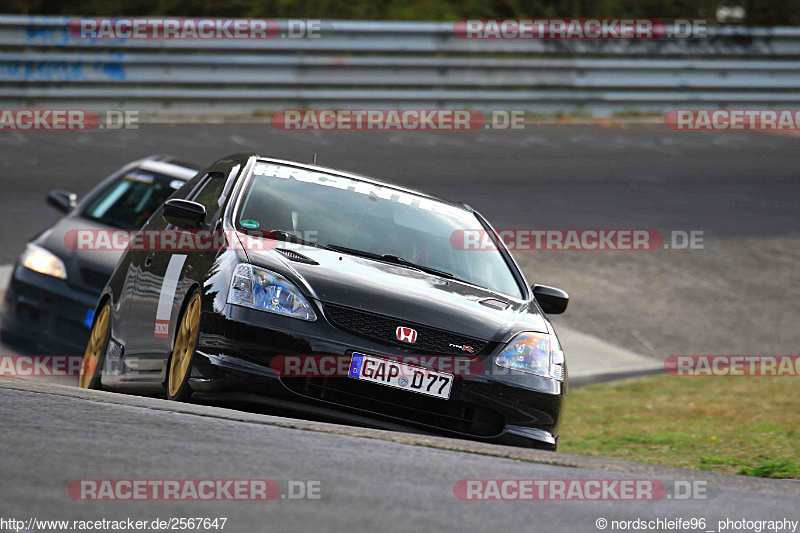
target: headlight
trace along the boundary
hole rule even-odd
[[[545,333],[538,333],[526,332],[518,335],[496,356],[495,361],[498,366],[563,381],[564,379],[564,355],[556,336]]]
[[[67,275],[65,266],[62,260],[47,250],[39,246],[32,244],[28,244],[25,251],[20,258],[23,266],[40,273],[62,279],[67,279]]]
[[[237,265],[233,275],[227,301],[229,303],[266,311],[309,321],[316,321],[316,316],[311,306],[294,285],[281,275],[252,265],[244,263]]]

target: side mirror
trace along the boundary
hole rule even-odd
[[[206,216],[206,210],[204,206],[198,203],[181,199],[171,199],[165,203],[162,215],[165,221],[178,227],[184,229],[198,229],[203,228]]]
[[[569,296],[567,292],[557,288],[549,286],[536,284],[532,287],[533,293],[535,298],[546,314],[562,314],[567,308],[569,300]]]
[[[49,191],[46,200],[48,204],[65,213],[68,213],[76,207],[77,203],[77,195],[67,191],[57,189]]]

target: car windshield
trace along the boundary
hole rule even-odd
[[[517,298],[521,297],[520,288],[506,260],[498,250],[465,250],[453,245],[453,236],[466,230],[484,229],[477,217],[466,209],[396,189],[357,180],[289,166],[258,162],[253,171],[253,178],[247,190],[238,216],[237,227],[245,231],[257,228],[262,231],[281,230],[316,244],[355,250],[377,256],[385,255],[449,274],[456,278]]]
[[[185,181],[141,169],[134,169],[125,173],[104,190],[101,194],[94,198],[83,212],[83,216],[116,227],[127,229],[140,229],[156,209],[177,189],[183,185]]]

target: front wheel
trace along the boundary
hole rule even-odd
[[[110,305],[105,303],[95,318],[81,367],[79,376],[78,385],[81,388],[92,389],[101,389],[101,375],[102,367],[106,350],[110,336]]]
[[[196,290],[189,300],[180,319],[173,350],[168,363],[167,388],[169,400],[187,401],[192,392],[188,383],[191,371],[191,365],[194,355],[200,320],[200,294]]]

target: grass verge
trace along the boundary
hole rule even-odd
[[[608,457],[672,466],[764,477],[800,479],[800,384],[795,377],[682,377],[658,375],[612,383],[592,385],[570,390],[559,445],[561,452]]]

